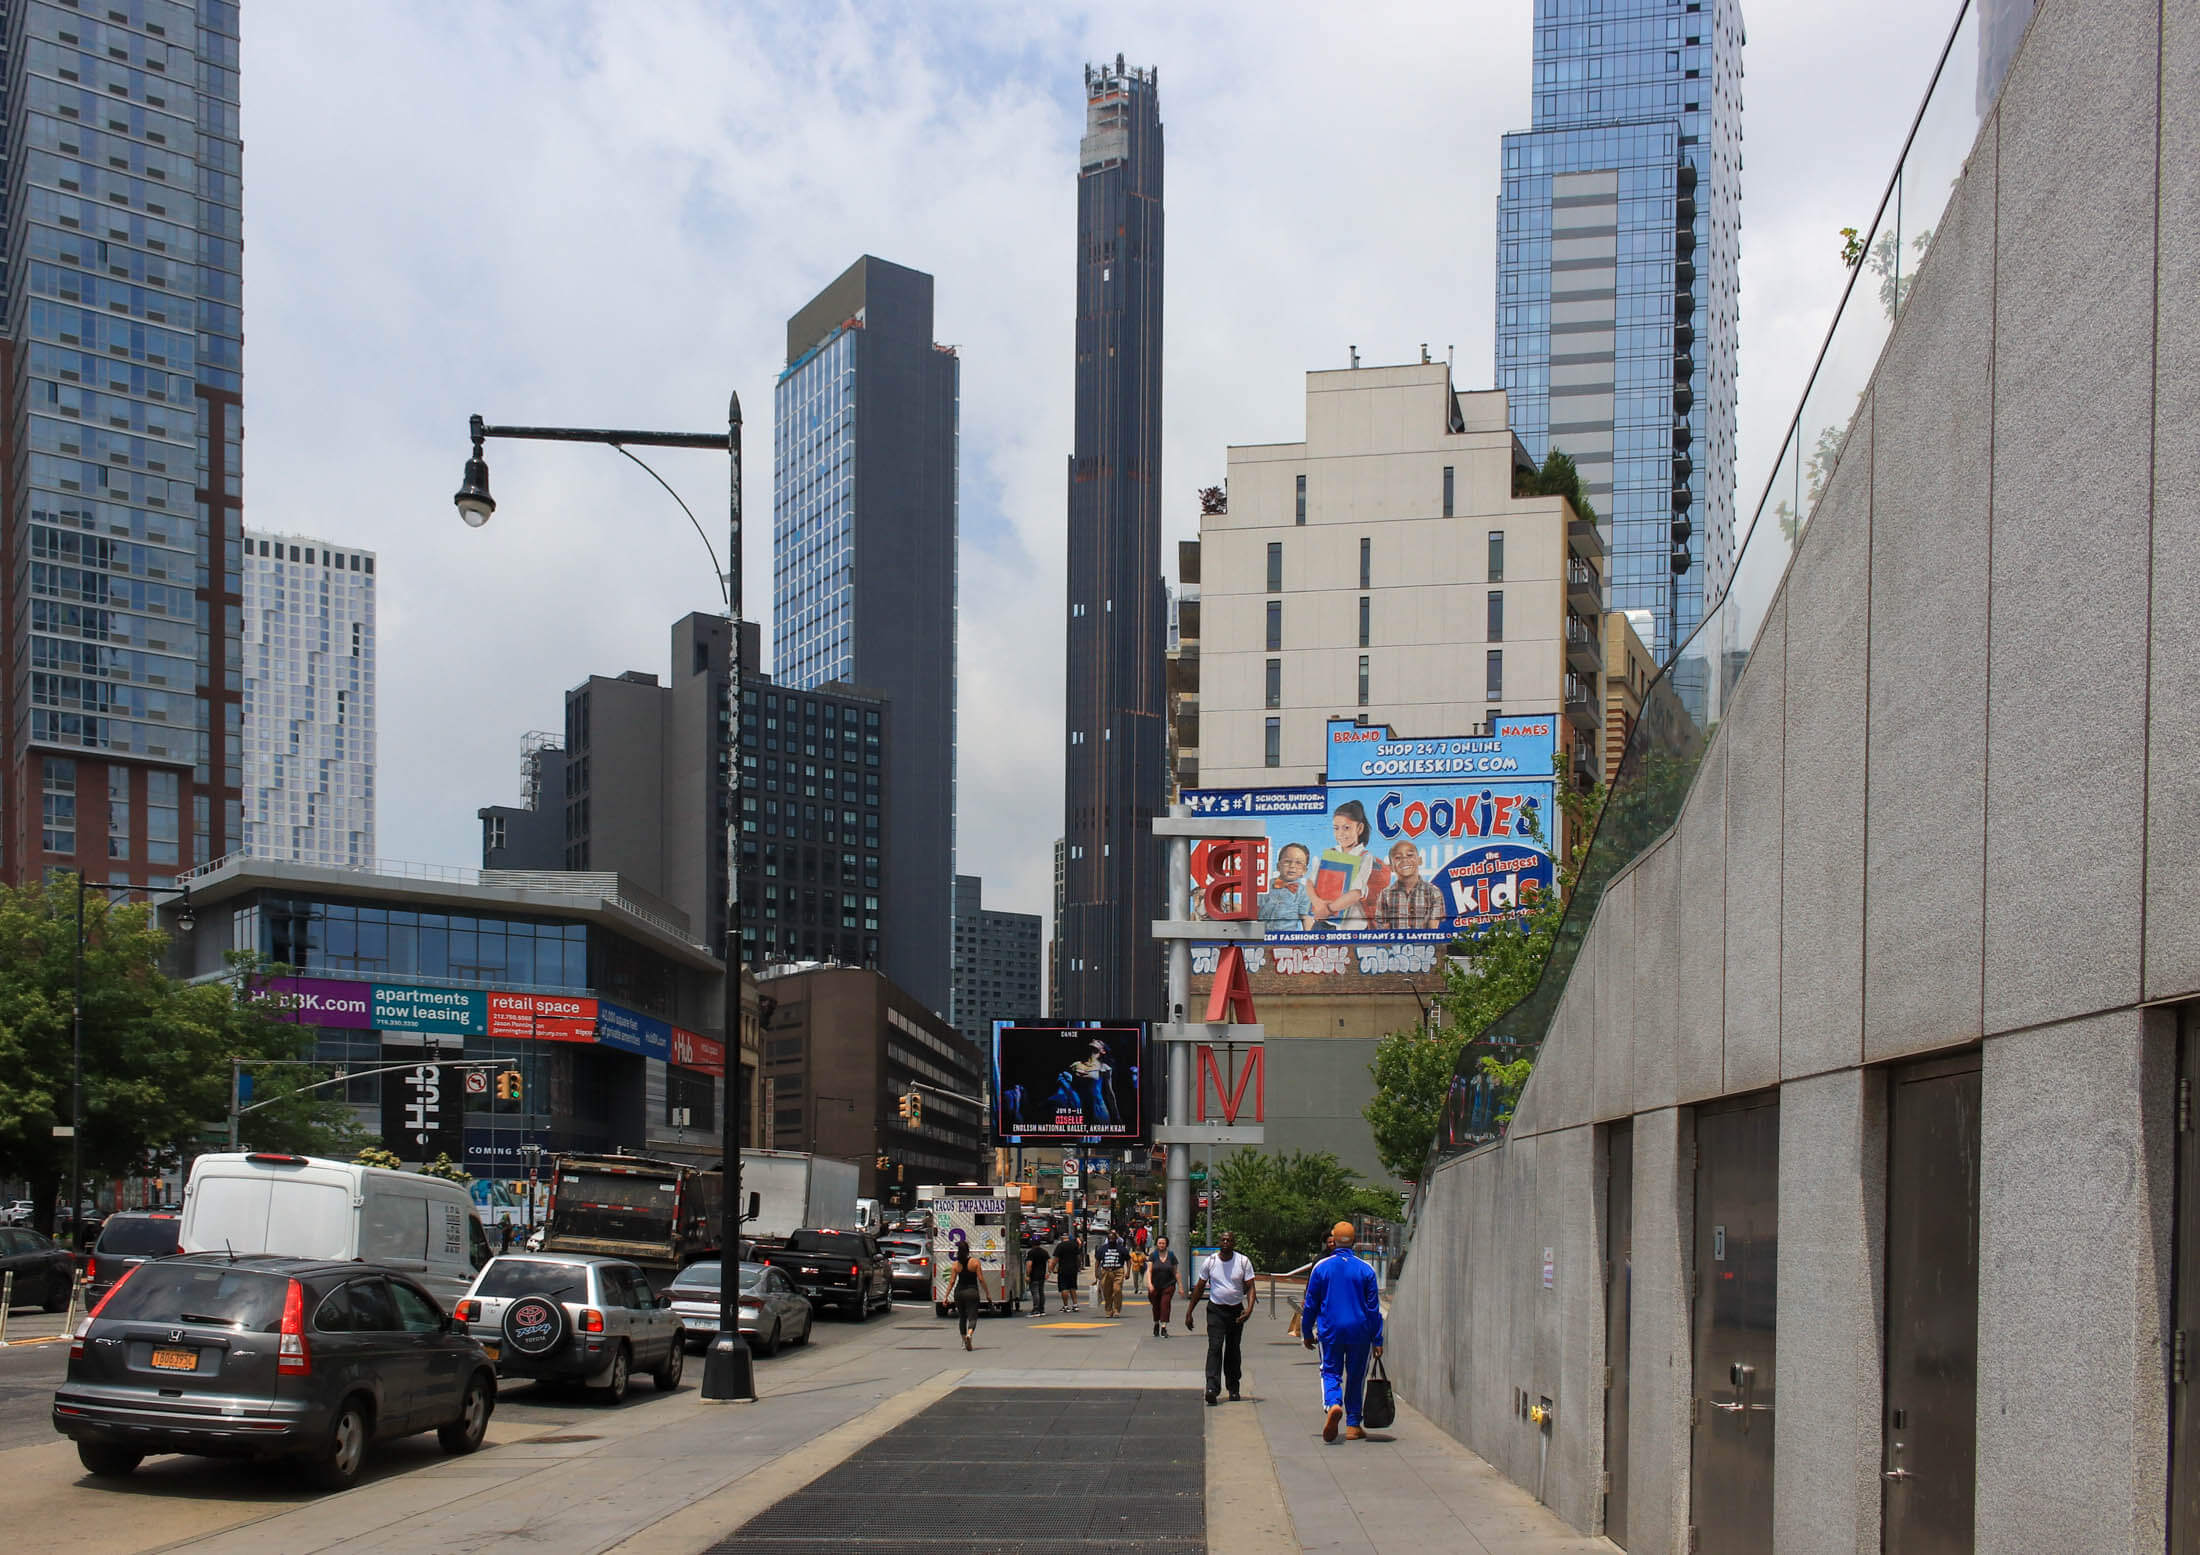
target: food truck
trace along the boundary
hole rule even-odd
[[[920,1185],[919,1207],[929,1212],[935,1308],[940,1317],[952,1314],[956,1269],[974,1249],[979,1260],[982,1305],[1004,1315],[1020,1310],[1025,1296],[1024,1261],[1020,1235],[1021,1197],[1015,1186],[951,1185]]]

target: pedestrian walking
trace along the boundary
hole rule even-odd
[[[1026,1251],[1027,1284],[1031,1292],[1033,1316],[1044,1315],[1045,1290],[1050,1261],[1050,1250],[1046,1242],[1042,1239],[1032,1243]]]
[[[1349,1222],[1338,1222],[1331,1235],[1331,1250],[1309,1273],[1301,1316],[1302,1343],[1311,1351],[1319,1342],[1324,1411],[1322,1439],[1333,1444],[1341,1421],[1347,1440],[1364,1439],[1362,1408],[1369,1358],[1383,1353],[1384,1326],[1376,1274],[1354,1251],[1355,1229]]]
[[[1217,1253],[1201,1262],[1187,1309],[1187,1327],[1191,1327],[1191,1313],[1202,1299],[1209,1301],[1210,1311],[1205,1378],[1205,1402],[1211,1406],[1218,1403],[1221,1390],[1226,1384],[1230,1400],[1239,1401],[1242,1375],[1242,1328],[1250,1313],[1254,1269],[1251,1260],[1238,1252],[1233,1231],[1223,1232]]]
[[[1097,1255],[1099,1292],[1104,1315],[1119,1318],[1121,1313],[1124,1282],[1128,1270],[1130,1249],[1119,1233],[1112,1231]]]
[[[507,1218],[502,1221],[500,1235],[501,1239],[500,1253],[509,1253],[514,1237],[514,1229],[513,1222]]]
[[[1153,1317],[1153,1337],[1167,1337],[1172,1305],[1178,1282],[1179,1266],[1177,1256],[1169,1247],[1168,1239],[1164,1236],[1158,1239],[1150,1264],[1149,1302]]]
[[[1073,1232],[1067,1232],[1053,1252],[1059,1304],[1063,1311],[1073,1313],[1079,1310],[1078,1297],[1078,1275],[1083,1255],[1079,1244]]]
[[[974,1349],[974,1336],[982,1295],[980,1279],[981,1261],[976,1249],[965,1245],[957,1252],[956,1277],[953,1293],[958,1313],[959,1332],[966,1352]]]
[[[1134,1242],[1129,1252],[1130,1292],[1135,1295],[1144,1293],[1144,1283],[1145,1269],[1148,1261],[1146,1253]]]

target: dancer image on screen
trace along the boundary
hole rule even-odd
[[[1114,1126],[1119,1115],[1115,1107],[1112,1083],[1113,1069],[1109,1063],[1107,1045],[1104,1039],[1095,1038],[1091,1041],[1088,1054],[1072,1064],[1070,1070],[1079,1107],[1086,1123],[1097,1126]]]

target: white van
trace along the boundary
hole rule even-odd
[[[208,1154],[195,1159],[185,1191],[179,1240],[182,1252],[270,1253],[375,1263],[410,1274],[451,1309],[492,1255],[466,1185],[427,1176],[305,1156],[262,1152]]]

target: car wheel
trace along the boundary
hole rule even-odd
[[[806,1345],[810,1342],[814,1325],[814,1313],[805,1316],[799,1338],[794,1342],[799,1345]]]
[[[356,1483],[364,1463],[371,1434],[371,1426],[364,1403],[356,1397],[345,1400],[339,1408],[322,1444],[308,1459],[306,1466],[308,1478],[319,1488],[331,1491],[343,1490]]]
[[[622,1342],[616,1350],[612,1360],[608,1380],[599,1391],[601,1402],[616,1406],[624,1401],[630,1385],[630,1358],[626,1345]]]
[[[73,1279],[68,1273],[57,1273],[51,1278],[42,1309],[47,1313],[63,1312],[69,1305]]]
[[[78,1441],[77,1450],[81,1464],[92,1475],[102,1477],[121,1477],[131,1474],[142,1460],[143,1454],[117,1445],[88,1441]]]
[[[671,1392],[678,1388],[682,1379],[688,1342],[683,1331],[671,1346],[662,1366],[652,1374],[652,1383],[658,1392]]]
[[[445,1453],[453,1455],[471,1454],[481,1446],[494,1406],[494,1388],[488,1373],[477,1373],[467,1385],[459,1418],[439,1427],[437,1433],[439,1444]]]

